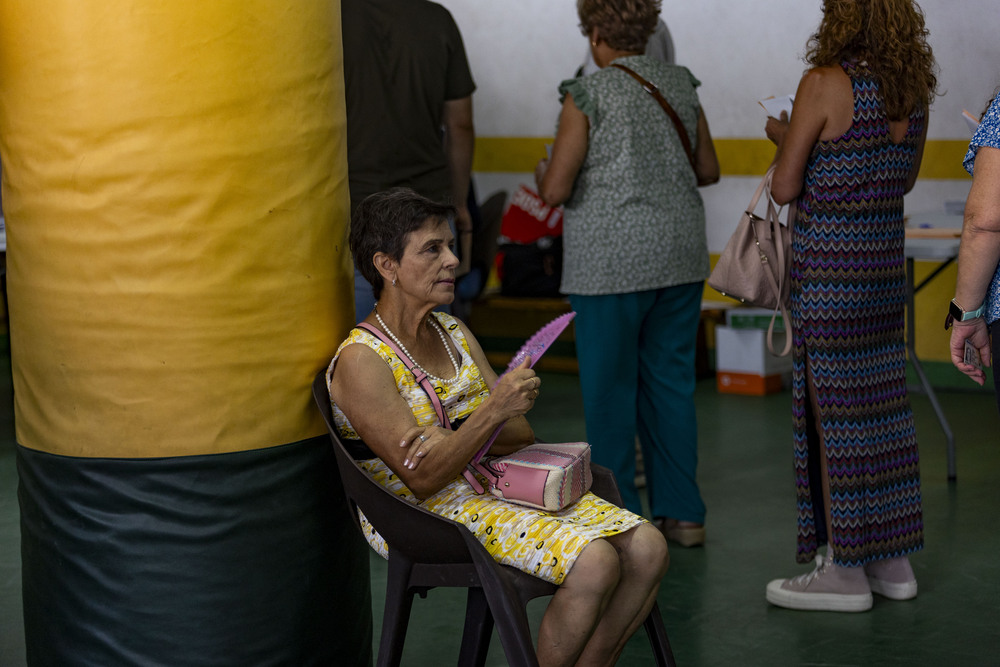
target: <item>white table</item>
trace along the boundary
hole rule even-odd
[[[957,234],[962,224],[962,215],[939,213],[920,213],[909,216],[908,228],[915,230],[906,237],[904,248],[906,264],[906,345],[909,358],[920,381],[922,391],[927,395],[946,438],[948,481],[956,480],[955,446],[953,433],[916,353],[915,294],[936,277],[957,258],[960,239],[956,236],[917,236],[927,230],[954,230]],[[937,267],[917,285],[915,276],[915,260],[939,262]]]

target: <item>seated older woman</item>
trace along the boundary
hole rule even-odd
[[[454,211],[402,188],[368,196],[357,209],[351,223],[350,244],[355,263],[373,286],[377,304],[365,321],[381,330],[429,377],[453,428],[441,428],[427,395],[391,348],[367,331],[355,327],[332,360],[329,386],[335,419],[343,438],[352,444],[363,467],[381,483],[409,501],[464,524],[479,538],[497,561],[560,585],[544,615],[538,635],[538,657],[541,664],[612,663],[650,610],[669,560],[663,535],[643,519],[590,493],[560,512],[551,513],[511,504],[487,494],[477,495],[460,473],[498,425],[506,424],[489,451],[493,455],[512,453],[535,441],[525,416],[538,396],[541,381],[525,362],[498,381],[481,348],[463,322],[433,309],[453,301],[456,258],[451,249],[454,240],[448,222]],[[381,538],[367,524],[365,532],[371,545],[385,557],[387,552]]]

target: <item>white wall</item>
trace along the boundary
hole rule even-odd
[[[821,17],[821,0],[770,0],[761,3],[742,0],[704,0],[681,2],[665,1],[662,15],[671,30],[679,63],[687,65],[703,84],[698,92],[715,138],[763,138],[764,114],[755,100],[774,94],[793,93],[805,66],[801,59],[807,40]],[[572,75],[583,59],[588,42],[579,32],[575,0],[437,0],[451,11],[462,31],[477,86],[474,103],[477,136],[490,137],[552,136],[559,108],[556,89],[559,81]],[[969,134],[960,116],[963,107],[977,115],[1000,82],[1000,8],[996,0],[922,0],[923,9],[938,64],[940,96],[932,105],[929,139],[969,139]],[[728,176],[719,184],[703,190],[708,215],[710,250],[720,252],[758,179]],[[941,210],[946,200],[964,200],[970,183],[965,180],[935,181],[922,180],[907,198],[907,212]],[[532,181],[531,174],[476,174],[477,188],[482,197],[500,187],[507,189]]]

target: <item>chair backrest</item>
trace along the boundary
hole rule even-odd
[[[357,463],[344,446],[333,418],[325,371],[320,371],[313,383],[313,397],[326,423],[336,458],[338,470],[357,525],[357,507],[361,510],[372,525],[391,547],[403,553],[407,558],[416,563],[473,563],[463,531],[469,533],[464,526],[401,499],[373,479]]]

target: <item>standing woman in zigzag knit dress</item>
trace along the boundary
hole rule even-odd
[[[918,586],[907,556],[923,547],[918,455],[912,411],[906,394],[904,323],[905,281],[903,196],[915,184],[926,136],[928,106],[936,88],[935,66],[921,10],[912,0],[824,0],[821,25],[809,41],[806,62],[811,65],[798,86],[791,119],[768,119],[765,132],[777,146],[773,194],[778,204],[798,200],[792,240],[791,298],[794,347],[793,384],[794,459],[798,513],[798,562],[817,560],[812,573],[770,582],[766,598],[775,605],[796,609],[864,611],[872,607],[872,592],[900,601],[916,596]],[[829,545],[825,557],[816,553],[822,544]]]

